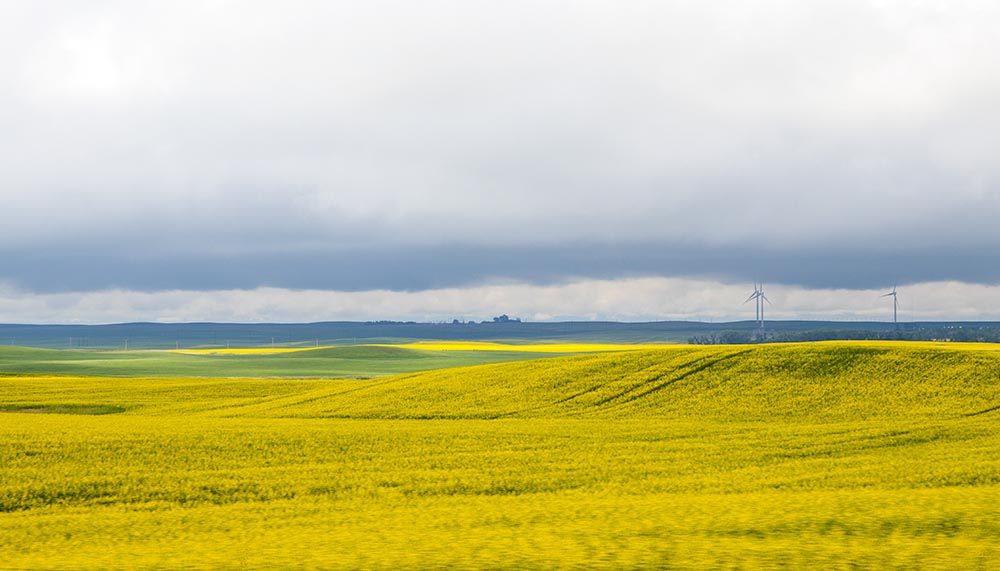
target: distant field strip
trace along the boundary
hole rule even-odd
[[[516,344],[470,341],[427,341],[401,344],[373,344],[351,345],[340,347],[389,347],[428,351],[487,351],[549,353],[580,353],[645,350],[678,346],[662,344],[618,344],[596,343],[548,343]],[[321,347],[273,348],[221,348],[168,350],[172,353],[199,355],[263,355],[334,348],[331,345]]]
[[[143,377],[0,376],[0,569],[588,569],[861,569],[988,570],[1000,560],[1000,357],[992,348],[897,344],[825,343],[817,344],[672,348],[590,354],[411,373],[365,380]],[[386,354],[409,359],[404,348]]]
[[[375,343],[355,345],[304,347],[288,347],[181,349],[167,351],[173,353],[195,355],[263,355],[289,353],[327,349],[340,349],[374,347],[383,347],[427,351],[483,351],[573,354],[664,349],[677,349],[691,346],[686,344],[650,343],[633,344],[621,343],[532,343],[527,344],[469,341],[421,341],[409,343]],[[971,343],[892,341],[821,341],[804,345],[818,346],[880,347],[885,348],[893,347],[913,349],[944,349],[952,351],[989,351],[1000,352],[1000,344],[986,343]],[[797,343],[788,346],[803,345]]]
[[[520,349],[485,351],[455,350],[420,350],[390,346],[350,345],[301,349],[233,349],[227,353],[225,349],[210,349],[198,351],[110,351],[38,349],[0,346],[0,374],[11,373],[155,377],[185,376],[283,378],[366,378],[427,370],[530,359],[555,355],[548,352],[535,353]]]
[[[544,343],[522,344],[506,344],[502,343],[465,341],[459,342],[445,341],[447,342],[417,342],[392,346],[411,349],[431,351],[511,351],[541,353],[582,353],[628,351],[659,349],[680,346],[676,344],[618,344],[596,343]]]
[[[219,348],[197,349],[182,349],[166,350],[165,352],[177,354],[196,355],[266,355],[287,353],[291,353],[321,349],[328,349],[332,346],[318,346],[314,347],[279,347],[271,348],[267,347],[251,348]]]

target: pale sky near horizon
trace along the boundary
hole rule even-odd
[[[15,2],[0,3],[0,322],[54,322],[484,318],[504,312],[532,319],[742,319],[754,313],[742,304],[755,278],[766,280],[775,318],[892,319],[879,295],[899,284],[901,315],[911,319],[1000,319],[1000,112],[1000,4],[983,1],[514,1],[228,2]]]

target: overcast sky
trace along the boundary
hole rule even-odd
[[[0,321],[99,322],[122,320],[288,320],[483,317],[503,312],[534,318],[742,318],[752,279],[764,279],[783,301],[776,315],[879,320],[877,294],[897,283],[914,319],[1000,318],[1000,158],[1000,4],[992,1],[494,1],[460,0],[335,2],[172,1],[0,2]]]

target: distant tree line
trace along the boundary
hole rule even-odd
[[[759,340],[751,331],[721,331],[719,332],[693,336],[688,339],[688,343],[702,345],[729,344],[746,344],[756,342]]]
[[[836,340],[895,340],[920,341],[981,342],[1000,343],[1000,326],[957,326],[909,326],[900,330],[882,331],[858,330],[767,331],[762,335],[758,332],[745,330],[727,331],[692,336],[688,339],[689,343],[702,345],[725,344],[744,344],[764,342],[798,342]]]
[[[502,314],[487,321],[481,321],[480,324],[499,323],[522,323],[521,318],[511,317],[506,314]],[[412,321],[377,320],[379,321],[367,321],[363,323],[366,325],[417,325],[419,322]],[[457,319],[453,319],[450,324],[455,325],[463,324],[463,322]],[[430,325],[448,324],[445,322],[431,323]],[[468,321],[467,324],[475,324],[475,321]]]

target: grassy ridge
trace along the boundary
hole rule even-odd
[[[1000,354],[988,351],[954,351],[927,346],[876,344],[688,348],[555,358],[412,374],[368,380],[298,380],[147,378],[0,377],[0,409],[50,407],[51,414],[0,412],[0,545],[6,546],[0,569],[130,568],[424,569],[429,568],[508,569],[594,568],[609,569],[989,569],[1000,557],[1000,429]],[[94,415],[101,407],[122,407],[123,413]]]

